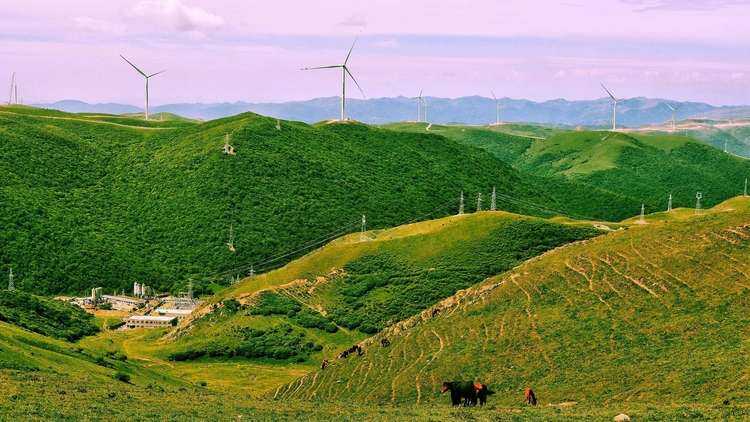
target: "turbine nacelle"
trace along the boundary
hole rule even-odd
[[[148,120],[149,116],[148,109],[149,111],[148,102],[148,79],[159,74],[167,71],[167,69],[154,73],[150,75],[147,75],[138,68],[132,63],[125,58],[125,57],[121,55],[119,56],[134,68],[134,69],[144,77],[146,81],[145,86],[145,119]]]

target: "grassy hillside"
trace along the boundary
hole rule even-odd
[[[742,192],[745,178],[750,177],[750,162],[723,152],[723,137],[720,143],[720,150],[691,138],[676,135],[658,136],[630,133],[616,133],[601,131],[571,131],[542,139],[499,134],[484,128],[436,127],[437,132],[457,141],[485,149],[518,169],[541,177],[538,182],[557,188],[561,178],[573,183],[566,185],[567,202],[588,203],[591,208],[604,208],[609,201],[596,201],[603,192],[629,200],[618,203],[618,207],[630,207],[637,202],[635,210],[628,208],[626,214],[638,212],[640,203],[646,203],[647,213],[666,208],[669,194],[673,195],[673,206],[694,207],[696,192],[703,192],[703,204],[710,207]],[[748,128],[740,122],[721,126],[727,131],[741,133]],[[396,127],[401,131],[408,128]],[[719,146],[717,141],[712,145]]]
[[[16,290],[10,291],[0,289],[0,321],[9,323],[34,332],[59,339],[74,341],[86,336],[95,334],[98,330],[92,323],[92,316],[79,307],[60,301],[36,296]]]
[[[586,215],[588,208],[571,209],[560,197],[486,152],[435,135],[398,133],[357,124],[331,124],[316,128],[301,123],[283,122],[281,131],[275,130],[276,120],[250,114],[198,124],[178,120],[150,121],[112,116],[76,114],[9,106],[0,112],[0,171],[7,176],[0,180],[0,223],[4,228],[0,233],[0,274],[13,267],[19,288],[42,294],[83,293],[96,286],[129,290],[135,280],[163,290],[184,291],[189,277],[195,278],[198,292],[213,282],[229,283],[231,275],[245,274],[250,264],[260,271],[277,267],[339,235],[358,230],[361,216],[366,214],[369,228],[389,228],[414,218],[438,217],[457,213],[459,192],[467,192],[466,211],[476,209],[476,192],[483,192],[487,209],[492,187],[498,188],[498,209],[540,215],[552,215],[547,209]],[[221,154],[226,133],[237,152],[234,156]],[[227,247],[230,225],[234,232],[235,253]],[[618,217],[604,210],[603,217]],[[618,204],[616,196],[608,204]],[[429,214],[442,204],[447,206]]]
[[[171,357],[176,360],[189,360],[205,357],[222,358],[238,356],[312,362],[313,367],[325,357],[335,354],[372,334],[422,311],[437,302],[490,276],[506,271],[527,259],[564,244],[602,234],[592,227],[566,225],[500,212],[484,212],[468,215],[451,217],[370,233],[374,238],[361,243],[358,236],[349,236],[279,270],[248,279],[219,294],[206,305],[201,317],[181,326],[178,342],[165,344],[159,351],[162,358]]]
[[[273,397],[335,399],[369,403],[423,403],[448,402],[439,393],[441,382],[455,379],[480,380],[498,393],[490,399],[499,406],[512,406],[522,399],[524,388],[533,388],[542,405],[574,401],[591,407],[636,411],[645,416],[644,406],[699,404],[713,408],[746,403],[750,397],[747,386],[748,323],[750,256],[746,252],[750,242],[750,198],[736,198],[722,204],[711,213],[669,221],[654,219],[647,224],[617,231],[553,251],[458,294],[440,303],[441,312],[434,316],[428,311],[393,327],[373,339],[376,345],[383,335],[391,339],[391,348],[366,346],[367,354],[358,359],[336,360],[328,369],[310,374],[268,394]],[[700,411],[673,419],[710,417]]]

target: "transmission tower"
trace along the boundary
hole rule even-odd
[[[667,212],[672,211],[672,196],[670,192],[668,203],[668,207]]]
[[[14,285],[14,279],[12,269],[11,267],[9,277],[9,281],[8,290],[11,291],[15,290]]]
[[[366,228],[366,219],[365,215],[362,215],[362,224],[361,229],[360,240],[358,241],[362,242],[366,240],[366,234],[365,236]]]
[[[492,211],[496,211],[496,190],[494,186],[491,198],[491,203],[490,210]]]
[[[460,199],[460,203],[458,215],[463,215],[464,213],[464,197],[463,192],[461,192]]]
[[[744,191],[743,196],[747,197],[747,177],[745,180]]]
[[[193,298],[193,280],[191,279],[189,279],[188,290],[188,297],[191,301]]]
[[[249,278],[250,277],[255,276],[255,274],[254,269],[252,264],[251,267],[248,273]]]
[[[235,248],[233,244],[233,239],[234,241],[233,234],[233,229],[232,225],[230,225],[229,234],[229,240],[228,245],[229,249],[231,252],[235,252]]]
[[[280,120],[278,117],[277,120],[276,130],[280,131],[281,129],[280,124]]]
[[[640,220],[638,221],[642,224],[645,223],[644,216],[645,209],[645,205],[643,202],[642,204],[640,216]]]
[[[482,211],[481,204],[482,202],[481,193],[478,194],[477,207],[477,212],[478,212]]]
[[[696,197],[697,198],[695,214],[697,215],[699,214],[700,206],[700,199],[702,198],[702,194],[701,192],[697,192]]]
[[[724,152],[727,153],[728,140],[725,140]]]

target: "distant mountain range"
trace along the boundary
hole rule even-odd
[[[340,114],[340,97],[328,97],[309,100],[280,103],[248,103],[239,101],[234,103],[192,104],[182,103],[151,107],[151,113],[167,112],[186,117],[208,120],[230,116],[249,111],[267,116],[310,123],[339,118]],[[542,102],[501,98],[501,121],[553,124],[568,126],[610,126],[612,117],[612,103],[609,98],[581,101],[570,101],[559,99]],[[450,123],[483,124],[494,122],[495,103],[494,99],[476,96],[453,98],[424,97],[429,106],[427,120],[433,123]],[[381,124],[402,121],[417,120],[417,101],[402,96],[394,98],[381,98],[365,100],[353,99],[347,100],[347,117],[370,124]],[[671,118],[671,111],[664,103],[678,104],[669,100],[638,97],[625,100],[618,104],[617,124],[629,127],[667,123]],[[727,106],[717,107],[704,103],[686,102],[677,110],[676,120],[695,119],[750,118],[750,106]],[[71,112],[121,114],[143,112],[142,108],[130,105],[109,103],[105,104],[90,104],[75,100],[65,100],[50,104],[33,104],[33,106]]]

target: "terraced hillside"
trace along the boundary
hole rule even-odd
[[[160,357],[165,358],[169,352],[174,359],[193,359],[208,355],[215,358],[245,356],[249,358],[272,357],[283,360],[312,361],[313,365],[382,329],[418,313],[439,301],[488,277],[505,271],[527,259],[564,244],[602,234],[591,226],[566,225],[502,212],[483,212],[469,215],[448,217],[382,231],[370,232],[366,241],[360,241],[359,235],[345,237],[281,269],[245,280],[210,299],[198,318],[183,323],[174,335],[180,341],[165,344],[160,350]]]
[[[542,405],[572,401],[600,407],[616,404],[703,404],[711,406],[745,403],[750,399],[747,370],[750,274],[750,198],[736,198],[720,204],[709,213],[696,216],[686,212],[683,219],[667,221],[653,217],[648,223],[556,249],[458,294],[364,342],[365,356],[337,360],[323,371],[317,371],[270,392],[270,396],[287,399],[336,399],[369,403],[429,403],[449,401],[438,393],[443,381],[458,379],[482,381],[497,393],[489,401],[508,407],[521,400],[525,388],[533,388]],[[383,349],[377,344],[382,337],[390,338],[391,346]]]
[[[466,211],[476,209],[475,193],[484,192],[486,209],[493,186],[501,196],[519,201],[499,200],[497,208],[536,215],[552,215],[549,209],[595,217],[600,210],[565,203],[566,191],[548,188],[483,151],[434,135],[398,133],[353,123],[312,126],[286,121],[276,130],[276,120],[249,114],[197,124],[186,120],[148,121],[119,116],[72,114],[22,107],[5,107],[0,114],[0,172],[6,176],[0,179],[0,244],[0,274],[13,268],[18,288],[42,294],[83,293],[96,286],[129,290],[134,282],[144,282],[160,291],[185,291],[188,277],[196,280],[195,290],[202,292],[213,282],[228,284],[232,276],[245,275],[253,263],[257,272],[275,268],[342,234],[358,231],[363,213],[371,229],[392,227],[415,218],[433,218],[457,213],[459,192],[467,192]],[[237,155],[221,154],[226,134]],[[613,210],[622,201],[614,195],[602,197]],[[234,252],[227,247],[232,227]]]

